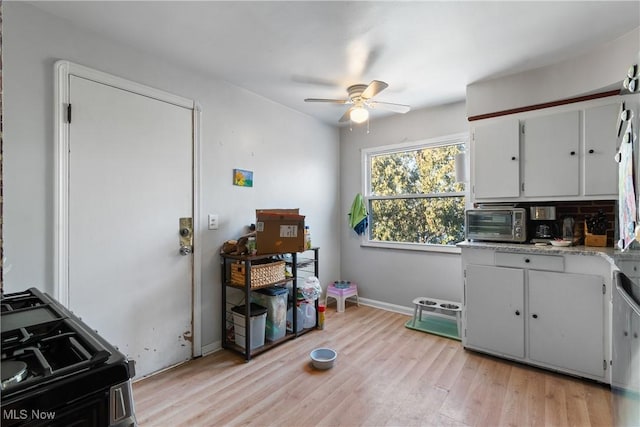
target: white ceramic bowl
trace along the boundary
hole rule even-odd
[[[550,242],[552,246],[566,247],[571,246],[572,242],[573,241],[565,240],[551,240]]]
[[[335,360],[337,357],[337,353],[335,350],[327,348],[318,348],[313,350],[310,354],[310,359],[311,357],[313,367],[317,369],[323,370],[330,369],[334,364]]]

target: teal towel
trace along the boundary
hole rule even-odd
[[[354,199],[351,208],[349,215],[349,224],[352,229],[359,235],[363,234],[368,224],[367,212],[365,203],[362,196],[359,192]]]

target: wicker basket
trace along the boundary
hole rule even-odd
[[[264,264],[251,264],[251,278],[250,287],[253,288],[272,284],[276,282],[283,281],[285,278],[285,261],[278,261]],[[245,286],[245,263],[241,261],[236,263],[231,264],[231,284],[239,286]]]

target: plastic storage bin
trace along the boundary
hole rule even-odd
[[[271,287],[257,290],[251,293],[251,301],[267,308],[266,320],[265,337],[268,340],[273,341],[284,337],[286,332],[287,312],[287,304],[288,292],[287,288],[281,287]]]
[[[250,348],[253,349],[264,345],[265,339],[265,326],[267,313],[267,309],[260,305],[251,302],[250,309],[250,327],[251,331]],[[232,307],[235,337],[235,343],[241,347],[246,349],[246,326],[245,321],[246,305]]]
[[[294,307],[297,311],[297,317],[296,328],[295,332],[299,332],[302,331],[304,322],[304,313],[301,307]],[[287,325],[287,330],[293,333],[293,308],[289,307],[287,311],[287,317],[286,321]]]

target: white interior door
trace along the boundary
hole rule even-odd
[[[188,359],[192,357],[192,255],[181,256],[179,252],[179,218],[193,216],[193,133],[192,110],[72,75],[69,79],[69,92],[72,114],[69,130],[68,266],[68,293],[69,307],[92,327],[136,362],[137,378]]]

